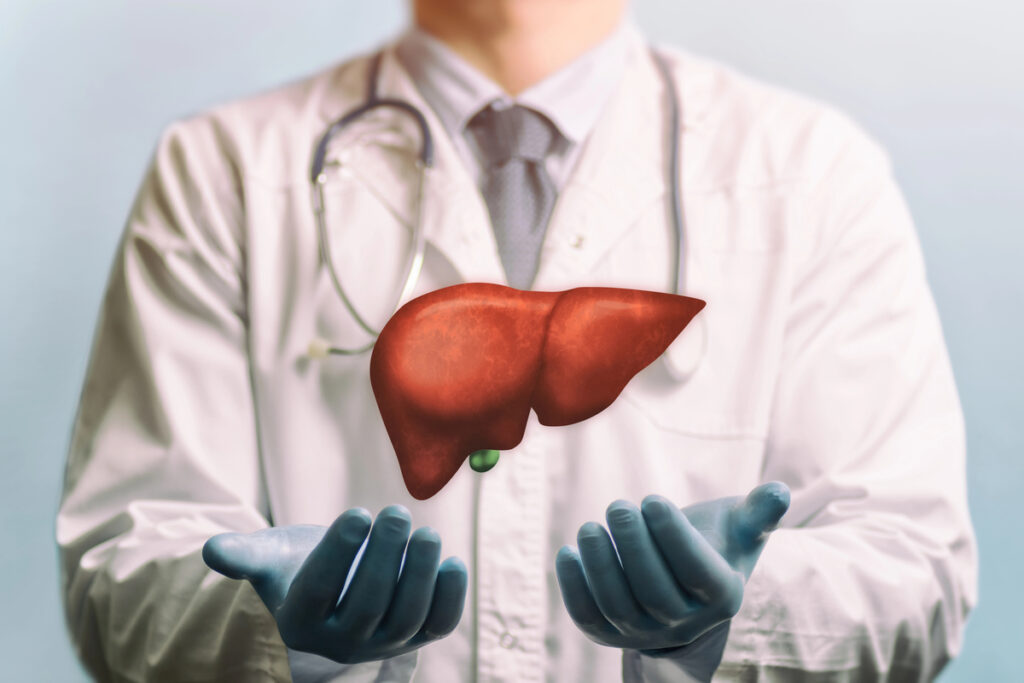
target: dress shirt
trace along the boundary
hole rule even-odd
[[[629,53],[630,35],[638,32],[631,23],[625,22],[599,43],[568,64],[516,96],[512,96],[441,41],[419,28],[412,28],[398,41],[396,55],[454,143],[457,151],[479,187],[483,178],[480,151],[466,127],[474,115],[487,106],[502,108],[518,104],[542,113],[555,125],[561,135],[546,162],[546,169],[559,190],[565,185],[586,140],[624,73]]]

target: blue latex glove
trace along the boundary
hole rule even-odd
[[[249,579],[275,619],[285,644],[295,650],[309,652],[346,664],[380,660],[403,654],[449,634],[457,626],[463,610],[467,583],[466,567],[456,558],[449,558],[439,565],[441,541],[435,530],[420,527],[410,537],[411,517],[403,506],[390,506],[381,511],[374,523],[366,510],[357,508],[344,513],[329,527],[302,525],[274,527],[248,534],[228,533],[209,538],[203,549],[203,560],[213,569],[233,579]],[[354,563],[358,562],[347,589],[346,580]],[[356,558],[365,540],[366,545],[360,560]]]
[[[700,654],[707,679],[719,663],[731,617],[737,613],[742,602],[744,588],[770,533],[789,507],[790,495],[786,485],[775,482],[756,487],[747,497],[725,498],[693,505],[681,510],[661,496],[647,496],[640,509],[627,501],[616,501],[607,508],[606,518],[611,535],[601,525],[591,522],[579,528],[578,551],[566,545],[557,554],[556,571],[563,599],[571,618],[588,637],[601,644],[661,656],[692,650]],[[711,648],[698,639],[716,641]]]

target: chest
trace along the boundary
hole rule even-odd
[[[745,192],[709,191],[685,194],[684,293],[704,299],[709,304],[662,357],[634,378],[608,413],[574,427],[531,430],[523,445],[551,464],[544,467],[553,479],[592,471],[596,500],[626,493],[607,482],[674,479],[676,496],[723,495],[738,488],[736,480],[756,478],[768,429],[791,279],[789,237],[795,217],[795,199],[783,188]],[[368,382],[369,354],[313,359],[306,352],[314,338],[342,347],[360,346],[369,339],[341,300],[319,254],[325,249],[351,303],[372,327],[381,327],[390,315],[402,286],[413,237],[408,211],[395,206],[395,198],[357,177],[329,189],[326,217],[330,235],[326,244],[320,239],[304,188],[261,194],[259,211],[251,211],[250,270],[252,351],[266,459],[289,510],[299,517],[328,517],[345,501],[365,500],[366,482],[379,494],[407,500]],[[559,290],[588,284],[667,291],[672,287],[675,239],[664,194],[647,197],[624,219],[619,199],[570,185],[559,199],[542,250],[536,289]],[[481,198],[474,192],[426,195],[420,218],[435,238],[427,243],[422,271],[413,295],[465,281],[502,282],[503,276]],[[287,491],[320,487],[333,480],[326,505],[315,495],[296,500]],[[631,454],[594,470],[594,450]],[[396,186],[409,187],[408,180],[395,176]]]

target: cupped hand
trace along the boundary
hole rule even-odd
[[[329,527],[302,525],[274,527],[248,534],[228,533],[209,538],[203,549],[203,560],[213,569],[233,579],[246,579],[251,583],[276,620],[283,641],[292,649],[314,653],[344,664],[380,660],[406,653],[453,632],[463,612],[467,582],[466,568],[457,557],[440,562],[441,539],[432,528],[420,528],[411,534],[411,516],[403,506],[390,506],[381,511],[374,522],[366,510],[358,508],[346,511]]]
[[[773,482],[755,488],[747,497],[722,498],[681,509],[660,496],[647,496],[639,509],[625,500],[612,503],[606,511],[607,530],[593,521],[582,526],[577,536],[579,550],[567,546],[558,551],[556,571],[564,603],[571,618],[586,635],[600,644],[661,654],[692,643],[731,619],[741,607],[745,585],[769,536],[789,506],[789,490],[784,484]]]

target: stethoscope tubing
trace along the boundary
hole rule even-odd
[[[416,163],[419,172],[412,249],[406,262],[404,283],[393,310],[411,297],[420,276],[425,254],[425,235],[422,210],[425,180],[434,164],[434,142],[427,120],[422,111],[408,101],[378,97],[378,85],[383,54],[381,50],[370,59],[367,78],[367,92],[364,102],[332,122],[320,138],[314,150],[310,173],[312,188],[312,204],[317,226],[320,257],[327,270],[333,286],[344,305],[359,327],[371,337],[369,342],[359,347],[344,348],[317,341],[310,348],[311,355],[359,355],[372,349],[380,332],[367,322],[350,299],[334,266],[325,212],[324,189],[327,179],[326,171],[328,150],[331,140],[348,126],[375,110],[392,109],[413,117],[420,132],[420,148]],[[663,56],[651,47],[650,54],[664,85],[670,144],[666,172],[669,182],[669,211],[674,230],[672,292],[679,295],[684,291],[685,219],[681,183],[682,144],[680,98],[668,63]]]
[[[675,82],[671,75],[670,67],[664,57],[652,48],[650,52],[653,61],[661,77],[665,91],[669,134],[668,175],[670,191],[670,214],[674,230],[673,273],[673,293],[678,295],[684,291],[684,281],[685,223],[681,185],[681,172],[682,148],[680,99]]]

